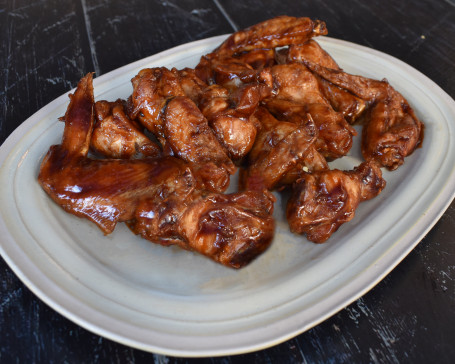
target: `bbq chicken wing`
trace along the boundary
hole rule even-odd
[[[323,95],[329,102],[335,111],[342,113],[346,120],[352,124],[360,117],[366,108],[367,104],[364,100],[354,95],[348,91],[335,85],[320,77],[316,76],[320,89]],[[333,69],[341,69],[336,62],[315,40],[311,39],[303,44],[289,46],[286,63],[297,62],[311,62],[320,66]]]
[[[352,171],[345,172],[337,169],[308,173],[295,183],[293,191],[287,205],[286,213],[291,231],[300,234],[306,234],[307,239],[316,243],[323,243],[344,223],[352,220],[359,203],[372,198],[379,194],[385,186],[385,181],[378,165],[374,162],[365,162]]]
[[[286,46],[292,44],[301,44],[315,36],[327,34],[327,30],[324,22],[317,20],[314,21],[304,17],[300,18],[285,16],[280,16],[257,24],[243,30],[238,31],[233,34],[220,45],[214,52],[218,56],[231,55],[255,49],[267,49]]]
[[[263,70],[260,75],[260,80],[273,89],[273,96],[264,101],[266,106],[273,114],[282,119],[290,121],[300,120],[310,114],[318,130],[317,140],[316,144],[319,152],[325,157],[329,159],[335,159],[346,155],[349,151],[352,145],[352,137],[357,133],[347,122],[341,113],[336,112],[322,94],[319,89],[317,80],[304,64],[294,63],[290,64],[277,65],[269,69]]]
[[[299,124],[287,122],[281,122],[276,119],[264,108],[259,108],[254,115],[261,124],[257,138],[249,155],[246,169],[241,172],[241,185],[243,189],[258,190],[266,189],[271,190],[277,187],[294,182],[291,176],[295,178],[299,175],[299,171],[305,169],[318,169],[327,167],[325,159],[315,157],[316,151],[314,145],[317,133],[316,128],[310,116]]]
[[[237,170],[217,140],[212,130],[209,126],[207,120],[193,101],[187,97],[175,97],[168,102],[164,115],[165,120],[163,133],[169,148],[174,155],[192,164],[194,169],[197,170],[204,183],[204,187],[210,191],[219,192],[225,191],[229,184],[231,175]]]
[[[235,268],[243,267],[269,247],[274,235],[274,221],[272,215],[274,199],[273,195],[263,191],[247,191],[228,195],[216,194],[211,194],[205,197],[200,195],[191,199],[182,199],[171,196],[166,199],[146,199],[142,201],[136,212],[135,219],[129,224],[132,231],[147,239],[164,245],[175,244],[185,249],[195,251],[207,256],[221,264]]]
[[[405,98],[398,92],[385,80],[379,81],[360,76],[351,75],[342,71],[326,68],[310,62],[304,62],[310,69],[321,77],[334,84],[351,92],[355,95],[365,100],[370,104],[362,134],[362,154],[366,160],[374,160],[390,170],[394,170],[404,163],[404,158],[411,154],[415,149],[421,145],[423,138],[423,124],[417,117]]]

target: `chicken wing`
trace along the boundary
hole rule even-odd
[[[299,124],[278,121],[264,108],[259,108],[254,115],[259,121],[261,125],[257,138],[249,155],[246,169],[242,171],[240,185],[247,190],[259,190],[266,189],[271,190],[284,183],[293,183],[290,179],[291,174],[297,177],[293,170],[303,168],[308,162],[309,168],[313,169],[312,162],[317,161],[312,153],[317,153],[314,148],[317,132],[314,124],[310,117]],[[325,160],[323,158],[319,161],[326,166]]]
[[[247,64],[255,70],[262,70],[263,68],[270,67],[276,64],[276,58],[275,49],[271,48],[267,49],[259,48],[261,49],[253,49],[247,52],[243,52],[235,55],[233,57],[238,60],[242,62]]]
[[[307,66],[321,77],[332,83],[349,91],[368,102],[370,105],[362,133],[362,153],[366,161],[374,160],[390,170],[394,170],[404,163],[404,158],[410,155],[423,142],[423,135],[424,125],[417,117],[405,98],[398,92],[385,80],[379,81],[360,76],[352,75],[341,71],[322,67],[316,64],[304,61]]]
[[[95,117],[96,121],[91,138],[91,149],[97,153],[109,158],[131,158],[139,156],[156,157],[160,156],[161,152],[160,147],[146,136],[140,129],[136,123],[129,119],[124,110],[124,102],[121,100],[114,102],[103,101],[95,102]]]
[[[183,162],[175,158],[159,159],[135,159],[131,160],[109,159],[92,159],[87,157],[94,121],[94,104],[92,82],[92,75],[90,74],[81,80],[71,100],[64,118],[65,126],[61,144],[52,146],[41,164],[38,181],[51,198],[65,210],[77,216],[84,217],[97,224],[102,231],[107,234],[112,232],[118,222],[130,220],[133,216],[139,200],[146,195],[154,194],[161,184],[172,184],[174,189],[193,189],[195,183],[193,178],[189,178],[191,169]]]
[[[241,60],[230,56],[222,57],[210,57],[210,54],[202,57],[195,69],[196,75],[206,83],[210,85],[217,84],[226,88],[232,91],[244,84],[254,82],[257,72],[253,67]]]
[[[285,16],[280,16],[254,25],[246,29],[235,32],[229,37],[214,51],[201,57],[200,61],[196,68],[196,75],[208,84],[218,84],[229,89],[237,87],[242,83],[252,82],[258,71],[263,68],[275,64],[274,48],[297,44],[302,44],[314,36],[328,34],[324,22],[307,18],[300,18]]]
[[[317,20],[314,21],[306,17],[299,18],[287,16],[281,16],[259,23],[243,30],[238,31],[233,34],[220,45],[214,52],[218,56],[231,55],[255,49],[267,49],[286,46],[292,44],[300,44],[304,43],[312,37],[327,34],[327,30],[324,22]]]
[[[335,111],[342,113],[348,122],[352,124],[360,117],[366,108],[366,101],[365,101],[346,90],[337,86],[318,76],[316,78],[323,96],[327,99]],[[308,61],[327,68],[336,69],[341,69],[334,59],[314,40],[310,39],[309,41],[303,44],[295,45],[290,45],[286,60],[288,62],[299,62]]]
[[[277,65],[269,69],[263,70],[260,75],[260,79],[266,84],[273,89],[274,96],[265,100],[265,105],[272,113],[280,118],[291,121],[300,120],[310,114],[318,130],[318,139],[316,144],[319,152],[325,157],[329,159],[335,159],[347,154],[352,145],[352,138],[357,132],[347,123],[342,114],[336,112],[320,92],[317,79],[303,64],[295,63],[290,64]]]
[[[220,85],[232,91],[244,84],[255,82],[257,73],[265,67],[270,67],[276,63],[275,58],[275,53],[274,49],[254,49],[248,52],[243,52],[237,55],[229,56],[220,56],[214,53],[202,56],[195,70],[196,75],[207,84],[211,85],[215,84]]]
[[[173,97],[168,103],[164,113],[164,121],[163,133],[169,149],[173,152],[174,155],[192,164],[195,169],[202,179],[205,188],[211,191],[217,192],[221,192],[225,191],[229,184],[231,174],[235,173],[236,168],[232,161],[224,151],[210,128],[206,119],[196,105],[187,97]]]
[[[294,44],[290,45],[288,50],[286,59],[286,63],[297,62],[301,62],[304,60],[310,61],[321,66],[334,69],[340,69],[336,61],[320,46],[318,42],[313,39],[311,39],[304,43]]]
[[[207,119],[219,142],[224,147],[231,159],[236,160],[240,160],[245,157],[252,147],[256,137],[258,125],[251,116],[257,108],[261,100],[270,94],[269,89],[264,85],[252,83],[240,87],[231,93],[225,88],[215,84],[210,86],[205,90],[200,102],[199,107],[204,115]]]
[[[137,210],[135,218],[129,224],[132,231],[151,241],[166,245],[175,244],[185,249],[195,251],[207,256],[221,264],[235,268],[243,267],[269,247],[274,235],[274,221],[272,216],[274,196],[265,191],[244,191],[246,192],[226,195],[218,194],[211,194],[205,197],[200,195],[191,199],[181,199],[171,195],[165,199],[161,197],[143,200]]]
[[[352,220],[359,203],[377,196],[385,186],[385,181],[382,177],[382,173],[378,165],[374,162],[364,162],[352,171],[345,172],[337,169],[305,174],[301,179],[297,181],[287,205],[286,213],[291,231],[300,234],[306,234],[307,239],[316,243],[323,243],[344,223]]]
[[[177,69],[170,70],[164,67],[159,68],[149,68],[141,70],[131,81],[133,86],[133,92],[130,99],[132,105],[129,116],[134,120],[138,120],[152,133],[158,138],[163,145],[165,145],[165,140],[163,132],[164,122],[162,115],[166,105],[169,99],[176,96],[185,96],[185,93],[179,81]]]

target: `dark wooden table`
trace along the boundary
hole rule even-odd
[[[387,1],[283,0],[262,1],[256,0],[228,1],[219,0],[151,1],[49,0],[7,0],[0,2],[0,141],[4,141],[13,130],[39,109],[74,86],[82,75],[90,71],[101,75],[131,62],[180,44],[234,31],[280,14],[318,18],[327,22],[330,36],[358,43],[390,54],[413,66],[434,81],[455,99],[455,0]],[[370,292],[325,322],[289,341],[263,351],[237,356],[199,360],[203,362],[288,363],[300,362],[309,363],[399,363],[451,363],[455,362],[455,204],[453,202],[441,219],[413,251],[380,283]],[[196,359],[172,358],[133,349],[92,334],[55,312],[33,295],[0,258],[0,363],[177,363],[196,362]]]

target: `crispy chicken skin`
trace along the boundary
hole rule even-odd
[[[404,163],[404,158],[412,153],[415,149],[421,145],[423,138],[423,124],[417,117],[405,98],[398,92],[385,80],[379,81],[356,75],[351,75],[342,71],[326,68],[310,62],[304,62],[310,69],[321,77],[332,83],[349,91],[366,101],[370,104],[362,134],[362,154],[366,160],[374,160],[390,170],[394,170]]]
[[[87,157],[94,121],[94,105],[92,75],[89,74],[80,81],[64,117],[65,127],[61,145],[51,146],[41,165],[38,181],[51,198],[65,210],[77,216],[91,220],[106,234],[111,233],[118,222],[126,221],[134,232],[157,243],[174,244],[201,253],[222,264],[235,268],[243,267],[267,248],[273,239],[274,231],[273,209],[274,197],[265,191],[240,193],[228,195],[207,192],[201,189],[200,175],[188,163],[173,157],[132,159],[95,159]]]
[[[323,243],[344,223],[352,220],[359,203],[377,196],[385,186],[385,181],[382,177],[382,173],[378,165],[374,162],[364,162],[353,170],[347,172],[335,169],[316,172],[306,174],[295,183],[292,194],[287,205],[286,213],[291,231],[300,234],[306,234],[307,239],[316,243]]]
[[[141,130],[141,128],[126,115],[123,101],[110,102],[102,100],[95,103],[95,118],[96,122],[92,134],[90,147],[97,153],[110,158],[118,158],[125,159],[139,156],[156,157],[160,156],[161,152],[160,147],[146,136]]]

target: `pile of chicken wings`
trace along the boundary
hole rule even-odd
[[[307,239],[316,243],[323,243],[344,223],[351,220],[359,203],[377,196],[386,187],[380,168],[395,169],[422,143],[423,127],[406,100],[385,80],[380,81],[345,73],[312,37],[328,34],[324,21],[281,16],[234,33],[212,52],[203,56],[196,68],[170,69],[162,67],[142,69],[132,80],[133,92],[127,99],[95,102],[91,73],[81,79],[63,118],[65,126],[61,144],[51,146],[41,165],[38,180],[50,197],[67,212],[91,220],[106,234],[111,233],[118,222],[125,222],[133,232],[155,243],[178,246],[204,255],[224,265],[236,268],[243,267],[268,248],[273,239],[275,224],[272,216],[275,198],[271,191],[291,190],[285,213],[292,232],[306,235]],[[329,169],[328,162],[347,155],[356,135],[353,123],[362,123],[361,148],[365,161],[351,171]],[[235,171],[240,175],[238,193],[224,194]]]

